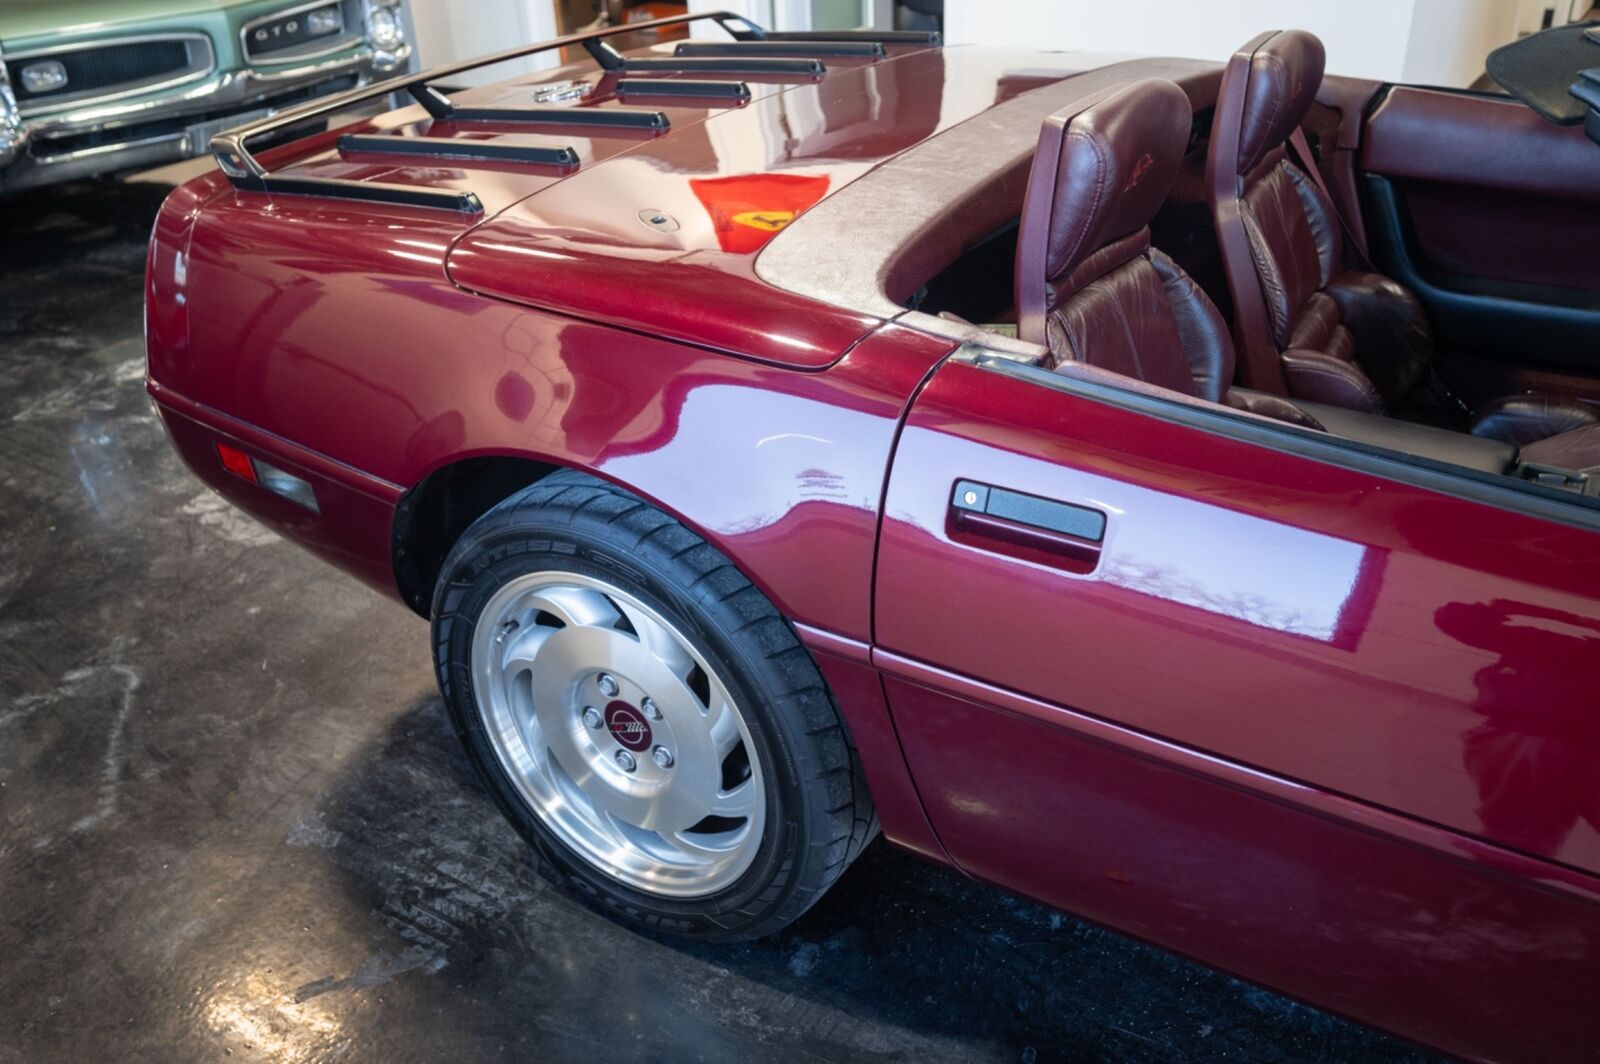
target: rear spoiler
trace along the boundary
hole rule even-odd
[[[552,126],[594,125],[660,131],[668,129],[667,116],[647,109],[501,105],[487,108],[458,107],[433,84],[472,70],[565,47],[582,45],[608,74],[627,75],[618,95],[722,98],[736,101],[749,98],[749,88],[741,82],[689,80],[677,77],[653,80],[651,74],[744,73],[815,77],[824,73],[823,58],[846,56],[881,58],[888,43],[938,48],[942,42],[937,32],[856,30],[841,31],[769,32],[742,15],[722,11],[673,16],[588,30],[368,85],[301,105],[213,136],[209,147],[220,168],[237,188],[293,195],[316,195],[440,208],[477,213],[483,208],[474,192],[333,178],[281,176],[269,172],[252,154],[250,146],[291,127],[399,92],[407,92],[437,120],[514,122]],[[605,40],[611,36],[701,21],[713,20],[734,39],[727,43],[682,42],[671,57],[626,58]],[[341,138],[342,150],[399,151],[391,142],[418,138],[350,137]],[[569,147],[524,156],[522,161],[574,165],[579,160]]]

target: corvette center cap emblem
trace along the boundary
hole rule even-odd
[[[633,706],[621,701],[613,701],[607,706],[604,717],[607,729],[619,744],[632,751],[642,751],[651,748],[653,736],[649,723]]]

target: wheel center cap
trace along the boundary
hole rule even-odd
[[[625,702],[619,700],[608,703],[604,716],[605,724],[612,737],[622,746],[632,751],[644,751],[652,748],[653,734],[649,723],[637,709]]]

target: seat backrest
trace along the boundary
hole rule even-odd
[[[1220,401],[1231,381],[1234,355],[1225,324],[1208,298],[1176,264],[1151,246],[1149,226],[1183,161],[1191,130],[1191,106],[1185,93],[1171,82],[1149,79],[1058,112],[1044,122],[1029,180],[1019,235],[1015,278],[1019,338],[1049,346],[1054,362],[1080,361],[1211,401]]]
[[[1207,163],[1207,184],[1235,312],[1234,334],[1241,357],[1241,373],[1247,385],[1281,393],[1286,389],[1277,353],[1289,347],[1303,313],[1340,268],[1341,238],[1337,212],[1320,188],[1290,157],[1286,145],[1313,103],[1322,80],[1325,56],[1321,41],[1310,33],[1292,30],[1267,32],[1248,43],[1228,61],[1220,90]]]

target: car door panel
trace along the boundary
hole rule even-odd
[[[1472,401],[1528,387],[1547,387],[1590,398],[1600,394],[1600,272],[1594,269],[1594,248],[1600,245],[1600,152],[1579,127],[1555,127],[1521,104],[1504,97],[1402,86],[1389,90],[1367,120],[1360,157],[1373,253],[1379,267],[1415,291],[1427,306],[1441,347],[1441,372]]]
[[[1600,755],[1600,721],[1587,672],[1600,643],[1600,534],[1203,432],[971,365],[949,363],[923,389],[902,432],[887,493],[874,608],[876,646],[1305,783],[1594,873],[1600,871],[1600,809],[1579,808],[1579,797],[1499,778],[1494,751],[1503,744],[1508,762],[1540,752],[1561,765]],[[1087,574],[1049,565],[1002,545],[973,543],[951,526],[958,480],[992,485],[1107,514],[1098,563]],[[1552,831],[1545,800],[1565,807],[1566,831]]]
[[[1572,1010],[1571,965],[1600,955],[1600,726],[1588,675],[1600,644],[1600,533],[1220,436],[1012,375],[952,360],[920,392],[899,439],[886,496],[875,593],[875,653],[917,787],[951,859],[972,873],[1388,1026],[1408,1027],[1384,1007],[1447,953],[1497,966],[1468,993],[1440,991],[1415,1004],[1415,1030],[1446,1046],[1494,1038],[1479,1010],[1512,993],[1529,1016],[1591,1039],[1590,1010]],[[1105,515],[1093,566],[1063,566],[1006,537],[971,538],[960,515],[975,484]],[[1330,992],[1324,964],[1345,973]]]
[[[1034,711],[1058,717],[1049,724],[951,691],[939,682],[891,675],[886,684],[918,784],[942,840],[966,872],[1351,1016],[1464,1055],[1476,1051],[1491,1059],[1584,1060],[1600,1031],[1591,982],[1583,972],[1600,954],[1600,908],[1585,898],[1518,880],[1505,872],[1266,798],[1244,787],[1128,749],[1100,735],[1065,728],[1058,708],[1035,702]],[[900,662],[884,662],[885,670],[913,672]]]

